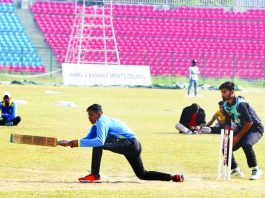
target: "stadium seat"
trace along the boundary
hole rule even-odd
[[[236,74],[239,77],[245,78],[247,74],[241,70],[238,72],[233,72],[233,68],[264,68],[265,40],[265,20],[265,12],[259,10],[251,9],[245,12],[240,12],[226,11],[222,8],[211,8],[179,7],[176,9],[156,9],[152,6],[142,5],[121,5],[115,4],[113,7],[113,21],[122,64],[140,64],[147,63],[151,68],[152,75],[170,75],[170,73],[186,76],[190,60],[194,58],[198,59],[198,64],[204,74],[205,77],[219,77],[217,76],[232,77]],[[73,15],[75,4],[71,2],[52,2],[38,1],[32,5],[32,10],[36,21],[45,36],[47,42],[53,50],[59,62],[64,62],[69,39],[74,20]],[[149,55],[146,57],[136,55],[136,52],[147,51]],[[217,65],[218,68],[225,67],[224,71],[214,70],[212,65]],[[98,35],[101,34],[101,30],[95,29],[92,34]],[[98,43],[94,43],[93,48],[95,49],[103,45]],[[258,75],[250,74],[254,78],[262,78],[262,75]],[[178,69],[171,70],[170,62],[173,62],[173,67]],[[88,7],[85,12],[91,13],[92,9]],[[108,47],[113,48],[115,44],[108,44]],[[111,30],[107,30],[107,34],[111,36]],[[100,24],[100,20],[96,20],[96,24]],[[86,57],[91,59],[92,53]],[[93,56],[95,60],[101,56]],[[216,62],[215,60],[226,60]],[[247,62],[251,60],[251,65]],[[167,61],[158,61],[158,59]],[[210,68],[208,71],[206,66]]]
[[[4,70],[6,69],[11,72],[23,72],[26,65],[32,63],[26,63],[22,61],[22,56],[26,56],[34,52],[34,56],[40,60],[40,58],[35,47],[33,45],[28,36],[17,15],[15,11],[15,7],[11,0],[0,0],[0,32],[1,30],[0,39],[0,54],[2,61],[1,66],[2,66],[0,70]]]

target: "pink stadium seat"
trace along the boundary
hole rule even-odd
[[[21,66],[13,66],[13,71],[18,72],[23,72],[24,68]]]
[[[5,66],[4,65],[0,65],[0,71],[5,71]]]
[[[209,77],[231,77],[234,75],[245,78],[248,74],[245,69],[251,68],[252,69],[263,68],[265,49],[265,12],[253,9],[246,12],[225,12],[223,8],[205,8],[179,7],[175,10],[171,10],[156,9],[152,6],[136,5],[113,5],[114,23],[115,31],[122,64],[150,64],[152,75],[170,75],[171,73],[186,76],[188,71],[186,71],[191,59],[195,57],[199,62],[199,66],[204,66],[204,76]],[[36,21],[45,35],[47,43],[51,46],[54,51],[59,62],[63,62],[65,57],[66,50],[74,19],[74,15],[68,15],[74,13],[74,4],[62,2],[36,2],[32,7]],[[99,43],[93,43],[91,47],[95,49],[103,46]],[[250,73],[252,78],[262,78],[263,73],[260,75]],[[95,29],[92,34],[98,35],[101,34],[101,30]],[[146,51],[147,56],[136,54],[142,51]],[[174,57],[174,63],[175,69],[171,70],[172,64],[172,57]],[[93,59],[100,58],[100,55],[92,57],[88,55],[88,58]],[[212,70],[215,68],[226,68],[222,71],[216,70]],[[112,31],[108,28],[107,35],[112,35]],[[106,44],[110,48],[114,48],[114,44]],[[91,13],[91,8],[87,8],[86,12]],[[101,24],[101,20],[96,20],[96,24]],[[233,68],[239,69],[237,72],[233,73]],[[108,59],[112,59],[112,55],[108,55]],[[87,42],[82,45],[90,45]],[[242,56],[245,54],[251,54],[247,56]],[[247,62],[252,59],[252,63]],[[99,9],[98,14],[102,13]]]
[[[15,67],[11,65],[9,65],[8,67],[7,65],[7,69],[10,73],[11,72],[15,71]]]

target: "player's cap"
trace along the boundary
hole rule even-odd
[[[11,98],[11,93],[9,92],[5,92],[4,95],[4,99],[6,97]]]
[[[197,63],[197,61],[198,60],[194,59],[193,58],[192,63]]]

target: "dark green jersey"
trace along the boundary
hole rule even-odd
[[[262,125],[260,118],[258,116],[255,111],[244,98],[235,97],[233,102],[234,103],[230,104],[226,101],[224,104],[225,117],[226,117],[225,125],[231,126],[231,121],[232,121],[236,124],[238,129],[241,129],[247,121],[248,122],[253,122],[253,124],[251,128],[256,128],[260,129],[260,128]]]

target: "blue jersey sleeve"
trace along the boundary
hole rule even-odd
[[[99,120],[91,129],[89,134],[84,138],[80,140],[80,147],[96,147],[103,146],[105,142],[107,136],[108,130],[108,128],[107,123],[100,121]]]
[[[7,120],[9,121],[13,120],[16,116],[16,110],[17,112],[16,105],[14,102],[11,106],[11,114],[7,115]]]
[[[1,115],[1,119],[3,117],[3,113],[2,109],[3,105],[2,107],[2,101],[0,104]]]
[[[82,138],[85,139],[92,139],[96,137],[96,125],[93,125],[90,130],[86,137]]]

